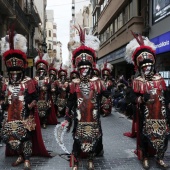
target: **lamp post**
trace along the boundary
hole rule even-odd
[[[42,45],[42,49],[45,54],[47,51],[47,45],[45,41],[43,41]]]

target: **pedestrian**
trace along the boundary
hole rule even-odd
[[[132,102],[137,104],[137,115],[136,113],[137,118],[137,148],[136,152],[139,159],[142,160],[143,168],[149,170],[150,166],[148,158],[151,155],[156,155],[156,163],[162,168],[167,168],[168,166],[164,161],[164,155],[167,149],[168,141],[167,135],[168,135],[167,129],[168,129],[166,109],[165,108],[165,102],[164,93],[166,86],[164,79],[156,72],[155,67],[156,58],[155,49],[155,45],[151,42],[150,42],[148,38],[140,35],[136,35],[136,34],[132,32],[134,38],[126,47],[126,54],[125,59],[130,63],[134,63],[135,69],[139,71],[139,75],[133,80],[133,90],[134,94],[132,94]]]
[[[73,135],[73,140],[74,140],[72,152],[71,157],[72,169],[77,170],[78,168],[78,161],[81,155],[82,154],[86,154],[88,159],[88,169],[94,170],[94,165],[93,160],[94,156],[98,154],[103,153],[102,134],[102,129],[100,120],[99,105],[101,97],[104,94],[106,98],[110,96],[110,92],[106,91],[105,86],[103,85],[101,80],[97,78],[92,76],[93,67],[95,66],[96,58],[96,54],[95,49],[99,48],[99,40],[91,35],[84,35],[84,31],[80,28],[78,30],[80,34],[80,42],[81,42],[80,46],[73,50],[73,64],[78,70],[80,77],[79,79],[73,80],[69,87],[70,89],[70,94],[67,103],[65,121],[61,124],[64,128],[65,125],[69,131],[72,120],[74,120]],[[92,41],[87,41],[89,40],[87,36],[91,36],[90,39]]]
[[[27,41],[25,37],[20,34],[16,34],[12,28],[6,37],[2,38],[1,47],[1,53],[3,57],[5,64],[7,70],[8,76],[4,81],[2,85],[1,97],[1,106],[3,114],[2,131],[2,139],[6,146],[6,150],[5,152],[6,156],[18,155],[18,159],[11,165],[16,166],[24,162],[24,170],[30,170],[31,168],[30,157],[33,155],[46,156],[50,157],[50,156],[45,147],[42,139],[41,130],[39,124],[39,119],[37,115],[36,102],[37,104],[37,93],[33,81],[30,77],[25,76],[25,72],[27,67],[27,58],[26,54],[27,50]]]

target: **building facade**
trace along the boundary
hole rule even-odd
[[[32,77],[33,77],[33,60],[36,54],[36,44],[40,42],[40,38],[37,43],[36,38],[37,37],[42,37],[39,35],[34,36],[36,34],[35,30],[37,29],[38,31],[39,27],[44,21],[40,18],[38,8],[39,10],[39,6],[36,6],[35,1],[33,0],[0,0],[0,37],[4,37],[7,33],[9,26],[14,25],[16,32],[21,34],[25,36],[27,38],[28,44],[27,43],[28,48],[27,52],[28,60],[28,67],[26,71],[26,74]],[[4,76],[8,75],[7,74],[4,65],[1,60],[1,71]],[[41,0],[41,2],[44,6],[43,5],[43,9],[45,8],[46,0],[43,0],[43,4]],[[39,30],[37,34],[41,34]]]
[[[153,0],[149,1],[149,22],[149,36],[150,40],[156,44],[157,50],[156,48],[157,59],[156,70],[161,73],[164,78],[165,78],[167,86],[170,84],[170,62],[169,58],[170,54],[170,0],[163,0],[165,1],[157,0]]]
[[[98,63],[99,65],[106,61],[113,65],[113,71],[112,76],[114,77],[117,75],[124,74],[125,78],[129,78],[133,73],[134,75],[134,70],[133,65],[127,64],[124,59],[125,52],[125,48],[127,44],[132,38],[131,30],[134,32],[142,34],[148,37],[148,26],[149,18],[148,9],[149,11],[148,5],[148,1],[136,0],[94,0],[91,1],[93,8],[92,14],[93,16],[93,34],[99,37],[101,42],[100,49],[98,52]]]
[[[62,44],[61,42],[57,40],[57,25],[54,21],[54,11],[52,10],[47,10],[46,13],[47,11],[47,15],[46,30],[46,39],[47,49],[47,53],[49,50],[51,55],[52,53],[52,57],[56,57],[59,67],[62,61]]]

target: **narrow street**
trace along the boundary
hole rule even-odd
[[[141,164],[134,153],[135,146],[135,139],[123,136],[123,133],[131,129],[131,120],[128,119],[123,115],[118,112],[112,111],[112,113],[109,117],[101,118],[103,130],[104,156],[95,158],[94,162],[95,164],[95,170],[108,170],[112,169],[117,170],[141,170],[143,169]],[[64,153],[57,144],[54,137],[54,126],[50,125],[46,130],[42,129],[43,138],[46,146],[49,151],[52,151],[57,153],[56,157],[51,158],[37,157],[32,157],[31,162],[32,170],[67,170],[72,169],[69,167],[69,163],[66,156],[61,157],[60,154]],[[0,170],[21,170],[23,167],[23,163],[17,167],[12,167],[11,164],[17,157],[4,157],[5,146],[0,148]],[[71,151],[72,145],[73,140],[72,139],[71,133],[65,135],[64,140],[67,147],[69,151]],[[87,160],[81,160],[79,170],[83,170],[87,169]],[[150,170],[159,170],[153,159],[150,160],[151,166]],[[166,153],[165,158],[165,162],[170,163],[170,146]],[[62,118],[59,120],[62,121]]]

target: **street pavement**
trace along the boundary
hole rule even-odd
[[[101,117],[103,132],[104,155],[101,157],[96,157],[94,161],[95,170],[143,170],[141,163],[137,158],[134,152],[136,145],[135,138],[130,138],[123,136],[123,133],[131,130],[131,121],[124,115],[117,112],[113,109],[111,115],[107,117]],[[32,170],[70,170],[68,158],[66,155],[62,155],[63,151],[60,148],[56,142],[54,135],[54,129],[55,125],[48,125],[47,129],[42,129],[43,139],[47,150],[55,152],[56,156],[52,158],[36,157],[31,157],[31,164]],[[0,149],[0,170],[19,170],[23,169],[23,163],[17,167],[11,167],[11,163],[15,161],[17,157],[5,157],[5,144]],[[65,144],[70,152],[71,152],[73,142],[71,133],[67,133],[64,138]],[[87,160],[83,158],[80,162],[80,166],[79,170],[87,170]],[[150,162],[151,166],[150,170],[159,170],[155,162],[154,158],[150,158]],[[165,162],[170,164],[170,144],[165,155]],[[63,121],[63,118],[60,118],[59,121]]]

